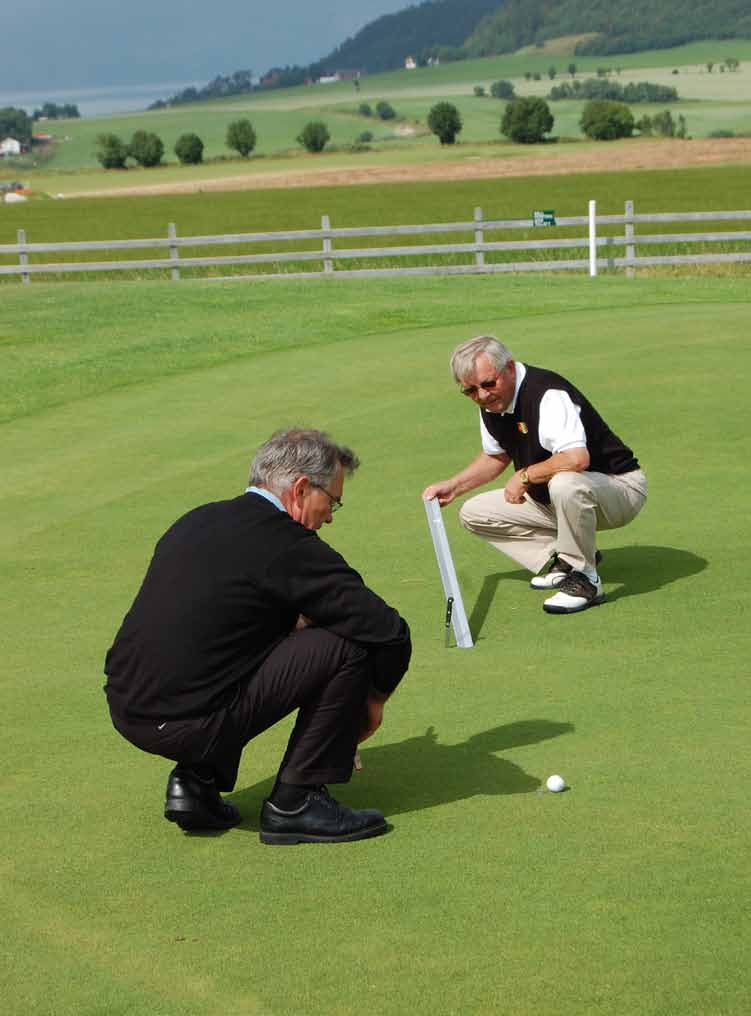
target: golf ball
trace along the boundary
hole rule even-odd
[[[562,776],[555,774],[548,777],[546,784],[548,790],[555,793],[563,791],[566,787],[566,783]]]

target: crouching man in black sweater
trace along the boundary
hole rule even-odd
[[[138,748],[176,761],[167,783],[165,817],[185,830],[230,828],[241,820],[238,810],[218,793],[234,789],[242,751],[249,741],[297,708],[297,718],[272,791],[261,810],[261,841],[272,844],[349,841],[377,835],[388,829],[384,816],[376,810],[353,810],[331,798],[324,785],[349,781],[357,744],[380,727],[385,703],[407,670],[411,652],[410,630],[399,614],[370,589],[341,556],[318,537],[317,530],[341,507],[344,478],[360,465],[354,453],[315,429],[276,432],[255,454],[248,490],[239,497],[198,507],[174,523],[158,542],[143,583],[105,659],[106,694],[114,727]]]

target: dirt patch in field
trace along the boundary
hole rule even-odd
[[[747,162],[751,162],[751,138],[675,140],[636,140],[578,150],[574,146],[543,146],[522,154],[457,158],[444,162],[338,168],[320,167],[286,171],[258,171],[230,177],[119,188],[115,191],[92,190],[65,197],[93,197],[150,195],[263,189],[381,184],[411,181],[429,182],[577,173],[681,168]]]

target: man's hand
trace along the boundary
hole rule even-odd
[[[521,471],[517,471],[509,479],[504,489],[504,497],[507,503],[518,504],[524,503],[526,490],[526,486],[521,479]]]
[[[308,618],[304,615],[300,614],[296,622],[295,626],[293,630],[297,631],[302,630],[310,626],[314,623]]]
[[[455,483],[451,480],[440,481],[427,487],[423,492],[422,496],[423,500],[429,500],[433,498],[437,498],[440,506],[443,507],[449,504],[455,499],[456,495]]]
[[[358,743],[361,743],[372,735],[380,726],[382,722],[385,702],[369,696],[366,702],[365,714],[363,720],[363,725],[358,737]]]
[[[503,471],[510,461],[510,457],[504,452],[494,455],[483,452],[463,470],[450,479],[440,481],[429,486],[424,490],[422,496],[425,501],[434,497],[438,499],[439,506],[444,507],[461,495],[496,479]]]

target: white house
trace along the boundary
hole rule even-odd
[[[417,65],[415,59],[411,56],[407,56],[405,60],[405,69],[411,70],[416,69]]]
[[[19,141],[14,138],[8,137],[0,142],[0,157],[21,155],[21,145]]]

